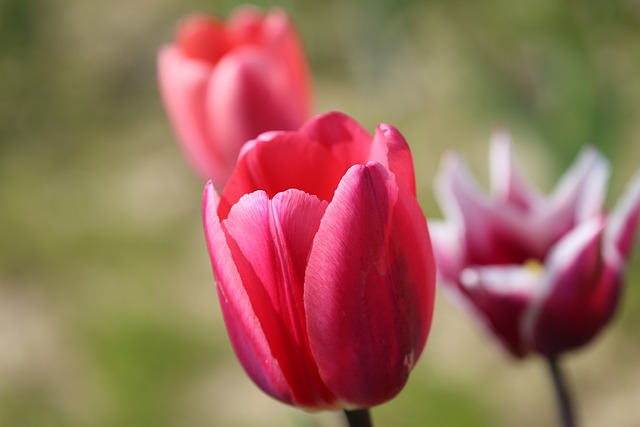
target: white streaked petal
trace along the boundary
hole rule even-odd
[[[462,241],[458,229],[453,223],[436,220],[429,220],[428,224],[434,255],[436,262],[438,274],[442,280],[449,284],[453,283],[458,276],[464,262]]]
[[[628,185],[623,195],[610,215],[608,223],[605,230],[605,256],[615,256],[620,262],[624,262],[629,255],[632,248],[636,231],[640,221],[640,170],[634,176]]]
[[[580,222],[601,211],[605,188],[610,173],[608,161],[594,147],[587,147],[582,150],[577,159],[561,178],[549,198],[550,207],[549,216],[564,222],[576,220]]]
[[[461,273],[460,278],[462,284],[469,289],[476,288],[482,288],[486,291],[494,293],[503,293],[507,294],[516,293],[530,294],[535,290],[543,276],[543,269],[534,267],[530,267],[526,265],[512,265],[465,268]]]
[[[460,196],[461,192],[465,197],[469,194],[480,194],[477,184],[463,161],[458,154],[449,152],[444,155],[440,163],[439,169],[435,179],[435,192],[441,208],[446,218],[454,221],[458,226],[464,223]]]
[[[557,286],[564,284],[564,280],[559,280],[562,275],[566,274],[572,269],[581,268],[580,262],[586,250],[591,249],[593,244],[597,244],[597,240],[603,230],[604,222],[599,216],[579,225],[558,242],[550,251],[549,255],[545,261],[545,274],[536,288],[531,303],[523,316],[521,325],[522,336],[527,343],[532,344],[536,324],[543,306],[548,298],[552,295]]]
[[[508,132],[500,130],[495,132],[492,136],[490,146],[489,156],[490,166],[490,185],[492,193],[500,197],[505,197],[509,192],[509,187],[510,177],[513,171],[513,162],[511,148],[511,137]]]
[[[522,209],[527,210],[541,202],[541,195],[527,183],[522,177],[519,172],[512,154],[511,143],[511,136],[507,131],[499,130],[492,135],[489,154],[490,170],[490,185],[492,194],[499,200],[515,205]]]

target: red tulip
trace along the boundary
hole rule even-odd
[[[204,220],[206,236],[220,301],[231,342],[245,371],[262,390],[281,401],[309,409],[366,408],[389,400],[402,389],[425,344],[433,311],[435,272],[426,220],[416,200],[414,172],[410,150],[402,135],[390,125],[379,125],[373,138],[354,120],[336,112],[310,119],[299,131],[266,133],[244,145],[235,170],[220,197],[210,182],[204,192]]]
[[[286,14],[282,10],[274,9],[265,14],[251,7],[245,6],[236,10],[225,24],[207,15],[196,15],[186,18],[180,23],[175,41],[160,50],[158,58],[159,84],[167,113],[185,153],[197,172],[206,179],[211,179],[218,185],[223,185],[231,174],[242,144],[265,131],[297,129],[310,115],[310,80],[304,53],[297,34]]]
[[[517,357],[522,357],[531,352],[551,356],[583,345],[592,339],[610,320],[618,304],[625,267],[640,214],[640,174],[636,175],[625,195],[610,215],[603,212],[602,205],[608,173],[607,161],[593,148],[585,149],[551,194],[545,197],[527,185],[517,172],[512,161],[508,137],[500,133],[493,141],[491,155],[491,181],[493,194],[488,196],[479,191],[462,162],[456,156],[449,156],[443,162],[437,185],[439,200],[448,221],[441,223],[431,223],[434,249],[439,273],[445,286],[477,316],[507,350]]]

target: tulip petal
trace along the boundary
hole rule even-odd
[[[212,184],[208,183],[204,190],[203,205],[204,227],[213,270],[216,280],[220,304],[230,339],[236,354],[243,367],[252,380],[265,392],[285,402],[293,403],[293,393],[285,378],[280,363],[271,351],[261,323],[257,317],[248,293],[246,291],[231,254],[225,234],[222,229],[217,214],[217,207],[219,199]]]
[[[475,254],[492,253],[492,248],[486,247],[492,243],[490,229],[488,224],[497,221],[491,220],[487,200],[483,197],[474,180],[463,161],[457,155],[449,154],[443,158],[436,180],[436,194],[441,208],[445,216],[460,229],[466,253],[470,258],[475,259]],[[484,264],[484,262],[474,261],[479,264]]]
[[[304,52],[303,45],[293,24],[287,14],[279,8],[270,9],[264,23],[264,32],[269,35],[270,43],[274,50],[274,54],[278,54],[288,71],[287,89],[282,95],[287,95],[291,106],[292,113],[298,115],[297,121],[301,124],[309,117],[312,103],[311,76]]]
[[[455,283],[458,279],[464,263],[462,249],[461,238],[455,225],[449,222],[434,220],[429,220],[428,226],[433,248],[433,252],[436,260],[437,270],[438,274],[447,285]]]
[[[605,242],[615,248],[619,258],[623,261],[628,257],[631,251],[638,224],[640,221],[640,173],[637,173],[632,179],[620,201],[610,215],[608,224],[605,233]]]
[[[227,219],[222,222],[233,259],[256,316],[259,320],[273,357],[278,361],[284,376],[291,388],[295,405],[306,407],[332,407],[335,400],[320,378],[308,343],[306,320],[303,303],[304,279],[306,264],[314,237],[327,204],[315,197],[296,190],[289,190],[276,196],[270,201],[265,192],[259,191],[243,196],[232,208]]]
[[[553,355],[565,350],[579,346],[590,340],[610,318],[617,304],[619,294],[618,283],[618,274],[607,265],[602,263],[601,248],[604,221],[600,218],[594,218],[581,224],[565,236],[552,250],[546,263],[547,271],[545,279],[537,290],[531,304],[523,318],[522,327],[523,336],[540,354]]]
[[[494,266],[471,268],[464,269],[460,276],[460,283],[467,298],[473,305],[473,314],[480,319],[506,349],[517,357],[524,357],[529,350],[522,338],[520,326],[521,319],[534,293],[542,278],[541,270],[520,265],[511,265],[507,266]]]
[[[535,240],[527,239],[530,232],[520,216],[514,215],[514,211],[507,206],[492,207],[488,198],[479,190],[475,181],[465,165],[458,156],[450,155],[443,160],[441,168],[436,179],[436,193],[444,214],[459,228],[464,243],[466,262],[473,264],[511,264],[520,263],[530,258],[536,258],[540,252]]]
[[[260,47],[250,45],[237,48],[225,55],[213,71],[207,95],[207,108],[211,134],[220,142],[220,150],[227,162],[235,164],[240,148],[244,143],[257,137],[262,132],[276,130],[292,130],[301,125],[301,116],[294,106],[290,105],[287,92],[296,91],[287,83],[288,78],[282,64]]]
[[[228,41],[224,25],[215,18],[204,14],[194,14],[182,20],[179,24],[176,36],[176,44],[184,56],[190,58],[208,62],[212,67],[223,56],[230,47]]]
[[[589,147],[582,150],[577,159],[567,172],[562,176],[549,198],[549,204],[541,214],[547,218],[546,223],[553,227],[557,239],[577,224],[601,213],[607,183],[610,172],[608,162],[595,148]]]
[[[462,161],[456,156],[450,156],[444,159],[437,178],[436,189],[439,202],[446,216],[452,220],[461,230],[464,241],[468,263],[481,265],[496,264],[521,264],[530,259],[542,260],[552,244],[573,226],[579,211],[579,201],[575,195],[568,195],[570,185],[562,185],[564,189],[556,194],[565,194],[564,198],[557,197],[550,203],[544,201],[531,206],[531,210],[523,211],[521,206],[502,203],[490,200],[479,190],[475,181]],[[606,170],[606,163],[596,162],[597,158],[592,157],[590,162],[585,164],[593,174],[592,178],[582,177],[582,191],[586,191],[586,182],[596,186],[606,174],[599,173]],[[597,200],[596,195],[590,200]]]
[[[350,117],[342,113],[336,112],[329,112],[315,117],[300,128],[300,133],[304,134],[311,140],[320,144],[332,153],[336,159],[341,159],[344,165],[344,171],[354,164],[366,164],[369,159],[369,155],[372,142],[372,137],[359,123]]]
[[[176,132],[178,140],[192,165],[202,177],[213,180],[216,184],[222,184],[231,171],[231,167],[218,150],[209,133],[205,111],[206,97],[212,66],[206,62],[187,58],[182,55],[176,47],[166,46],[160,50],[158,57],[158,75],[160,89],[169,118]]]
[[[520,207],[523,211],[527,211],[540,203],[541,199],[540,194],[527,184],[520,175],[515,165],[511,149],[511,138],[508,132],[504,131],[498,131],[492,136],[490,148],[490,168],[491,188],[496,197],[504,203]]]
[[[382,124],[377,127],[369,155],[367,160],[378,162],[394,173],[398,182],[406,186],[413,195],[416,196],[416,188],[415,175],[412,156],[410,149],[405,139],[399,131],[390,125]]]
[[[426,341],[433,305],[435,271],[426,221],[416,200],[409,192],[397,186],[394,176],[378,163],[370,163],[365,166],[355,165],[345,174],[322,220],[312,248],[306,272],[305,303],[310,343],[322,378],[335,395],[348,407],[369,407],[389,399],[400,391]]]
[[[273,132],[262,135],[257,139],[246,144],[246,149],[242,151],[236,169],[225,187],[219,210],[220,217],[225,219],[230,208],[243,195],[258,190],[263,190],[271,197],[290,188],[295,188],[316,196],[322,200],[330,201],[346,169],[324,146],[314,143],[296,132]]]
[[[487,209],[487,202],[481,195],[477,185],[460,157],[449,152],[442,160],[440,169],[437,174],[435,190],[442,210],[446,218],[450,219],[464,233],[475,235],[468,240],[488,240],[485,227],[481,226],[484,214]],[[465,211],[475,212],[467,218]]]
[[[301,125],[309,117],[311,106],[311,78],[301,41],[294,26],[285,11],[277,7],[270,9],[266,15],[254,6],[244,5],[235,9],[228,21],[228,30],[238,45],[247,44],[253,44],[263,46],[270,55],[285,67],[285,78],[281,81],[283,85],[276,92],[286,99],[294,121]]]

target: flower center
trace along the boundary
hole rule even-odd
[[[534,276],[539,276],[543,274],[545,269],[543,264],[538,260],[537,259],[529,258],[523,263],[523,268],[530,274]]]

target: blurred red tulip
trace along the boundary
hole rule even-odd
[[[233,347],[246,372],[263,391],[282,401],[309,409],[365,408],[390,400],[402,389],[425,344],[430,326],[434,300],[435,272],[427,224],[416,198],[414,173],[410,149],[399,131],[387,125],[379,125],[373,138],[355,120],[336,112],[310,119],[299,131],[266,133],[244,145],[235,170],[220,197],[210,182],[204,192],[204,220],[206,237],[224,318]]]
[[[440,276],[446,288],[470,309],[513,355],[521,358],[532,351],[548,357],[584,345],[596,335],[610,320],[618,304],[625,267],[640,214],[640,174],[636,175],[624,196],[610,215],[604,214],[602,206],[609,171],[607,161],[593,148],[585,149],[551,194],[545,197],[527,185],[517,172],[512,160],[509,137],[505,134],[497,134],[492,143],[491,158],[491,185],[493,194],[488,196],[479,191],[464,164],[455,156],[445,157],[437,183],[438,199],[448,221],[440,223],[430,222],[434,251]]]
[[[170,120],[184,151],[192,165],[199,174],[220,186],[224,184],[233,170],[242,144],[269,130],[296,130],[310,115],[310,80],[305,57],[299,38],[288,17],[282,10],[274,9],[264,14],[254,8],[246,6],[236,10],[225,24],[207,15],[194,15],[183,20],[178,27],[176,40],[159,51],[158,68],[160,90]]]

